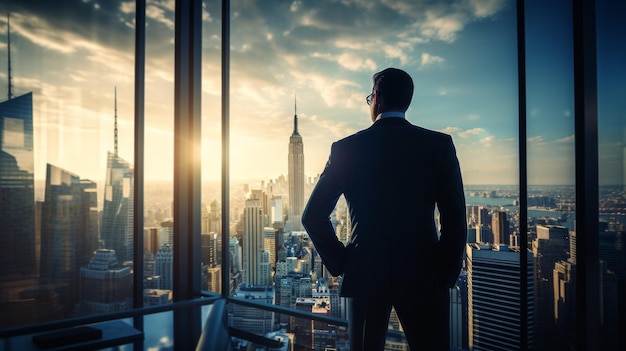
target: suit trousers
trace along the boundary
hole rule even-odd
[[[411,351],[426,350],[448,351],[450,347],[449,322],[449,289],[445,288],[436,289],[425,289],[411,296],[399,298],[383,298],[373,299],[354,297],[349,299],[350,306],[348,315],[350,351],[380,351],[384,350],[391,308],[395,308]]]

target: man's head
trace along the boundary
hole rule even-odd
[[[373,95],[371,105],[372,119],[374,120],[379,113],[391,111],[397,111],[406,112],[411,102],[414,88],[412,78],[405,71],[395,68],[388,68],[373,75],[373,86],[372,91]]]

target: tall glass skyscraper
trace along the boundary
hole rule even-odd
[[[45,199],[42,210],[41,227],[40,284],[52,284],[60,296],[68,313],[79,300],[79,273],[80,267],[87,266],[94,253],[98,249],[97,200],[96,183],[86,180],[80,180],[78,176],[58,167],[48,164],[46,176]]]
[[[2,243],[0,247],[0,277],[2,281],[20,279],[37,274],[36,257],[34,186],[33,118],[32,93],[28,93],[0,103],[0,200],[0,239]]]
[[[129,163],[114,153],[109,152],[107,159],[107,169],[104,193],[103,213],[101,231],[101,240],[103,240],[105,248],[114,250],[120,263],[133,260],[133,187],[134,181],[133,170]]]

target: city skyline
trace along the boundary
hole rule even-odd
[[[453,135],[466,184],[516,184],[518,151],[517,122],[517,68],[514,1],[495,0],[488,2],[468,1],[449,6],[437,6],[423,2],[353,2],[323,3],[251,1],[242,6],[233,3],[231,25],[231,179],[267,179],[287,174],[287,161],[276,155],[283,152],[291,126],[291,103],[295,92],[298,96],[300,129],[307,139],[305,175],[312,178],[323,170],[332,142],[370,125],[365,97],[371,90],[371,74],[388,66],[404,67],[413,77],[417,87],[407,119],[416,124]],[[35,179],[45,178],[45,163],[51,163],[98,182],[106,170],[106,153],[113,150],[114,90],[117,86],[120,156],[132,163],[133,129],[134,1],[77,1],[71,6],[57,6],[41,1],[7,1],[0,5],[0,13],[11,13],[12,86],[14,96],[34,92]],[[571,18],[569,11],[528,1],[527,6],[527,51],[529,184],[573,184],[574,177]],[[145,172],[147,180],[167,180],[173,178],[173,1],[154,1],[147,5],[146,105]],[[220,5],[208,2],[204,7],[202,179],[217,180],[220,176]],[[625,113],[622,105],[611,102],[599,106],[601,141],[601,184],[623,183],[622,137],[613,127]],[[598,40],[599,50],[608,47],[618,55],[598,55],[598,80],[609,89],[619,88],[623,82],[613,78],[625,69],[617,63],[626,51],[610,40]],[[7,67],[7,18],[0,15],[0,67]],[[7,96],[8,84],[0,84],[0,96]],[[614,31],[598,21],[598,32]],[[0,81],[8,81],[7,70],[1,69]]]

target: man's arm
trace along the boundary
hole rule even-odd
[[[440,214],[441,234],[439,245],[439,252],[440,286],[450,288],[454,286],[462,265],[462,260],[467,238],[466,212],[464,192],[460,168],[455,149],[452,139],[448,136],[449,140],[442,167],[438,179],[440,180],[437,187],[437,205]]]
[[[343,274],[343,263],[345,252],[345,247],[338,239],[332,225],[329,217],[333,210],[341,194],[340,185],[336,178],[332,173],[332,166],[331,162],[332,156],[332,151],[331,156],[312,193],[304,210],[302,217],[302,223],[321,257],[323,262],[329,271],[334,277]]]

